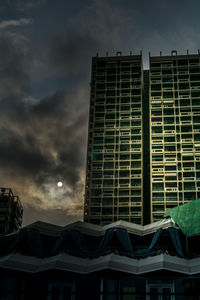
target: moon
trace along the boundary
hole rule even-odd
[[[63,184],[60,180],[58,183],[57,181],[57,186],[61,188],[63,185]]]

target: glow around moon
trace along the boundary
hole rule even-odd
[[[58,183],[57,181],[57,186],[61,188],[63,185],[63,184],[60,180]]]

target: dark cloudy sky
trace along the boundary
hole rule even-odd
[[[84,189],[89,97],[89,90],[91,59],[98,51],[100,55],[104,55],[108,51],[110,55],[122,50],[124,54],[137,53],[142,49],[144,58],[144,64],[147,68],[149,51],[154,55],[159,55],[160,50],[166,55],[172,50],[177,50],[181,53],[186,53],[187,48],[192,53],[196,53],[200,47],[200,20],[199,16],[200,6],[200,0],[74,0],[0,0],[0,186],[11,187],[14,193],[19,195],[24,208],[24,225],[39,220],[63,225],[82,218],[82,212]],[[59,189],[55,184],[60,180],[64,182],[63,188]]]

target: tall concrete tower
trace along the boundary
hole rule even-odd
[[[112,57],[93,57],[92,68],[90,111],[88,141],[88,149],[86,183],[84,221],[97,224],[106,224],[119,220],[123,220],[144,225],[161,219],[166,209],[200,198],[200,53],[193,55],[177,55],[177,51],[172,51],[171,56],[150,56],[150,69],[143,71],[141,55],[121,56],[121,52]]]
[[[89,121],[88,146],[86,182],[85,201],[84,220],[91,223],[100,224],[105,224],[120,220],[143,224],[143,146],[142,142],[143,134],[142,100],[143,84],[143,77],[142,56],[138,55],[122,56],[119,51],[116,56],[108,57],[94,57],[92,61],[91,91]]]
[[[172,51],[171,56],[164,56],[150,57],[150,156],[151,166],[150,170],[151,194],[151,222],[155,221],[161,218],[166,209],[200,198],[200,55],[177,55],[177,51]]]

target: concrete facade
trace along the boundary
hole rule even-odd
[[[84,213],[84,220],[91,223],[104,225],[115,221],[122,220],[144,225],[161,219],[166,210],[189,201],[200,198],[200,65],[200,54],[188,55],[177,55],[177,51],[172,51],[171,56],[150,56],[150,70],[143,70],[142,55],[121,56],[121,52],[111,57],[94,57],[92,62],[91,91],[88,138],[88,149]]]

